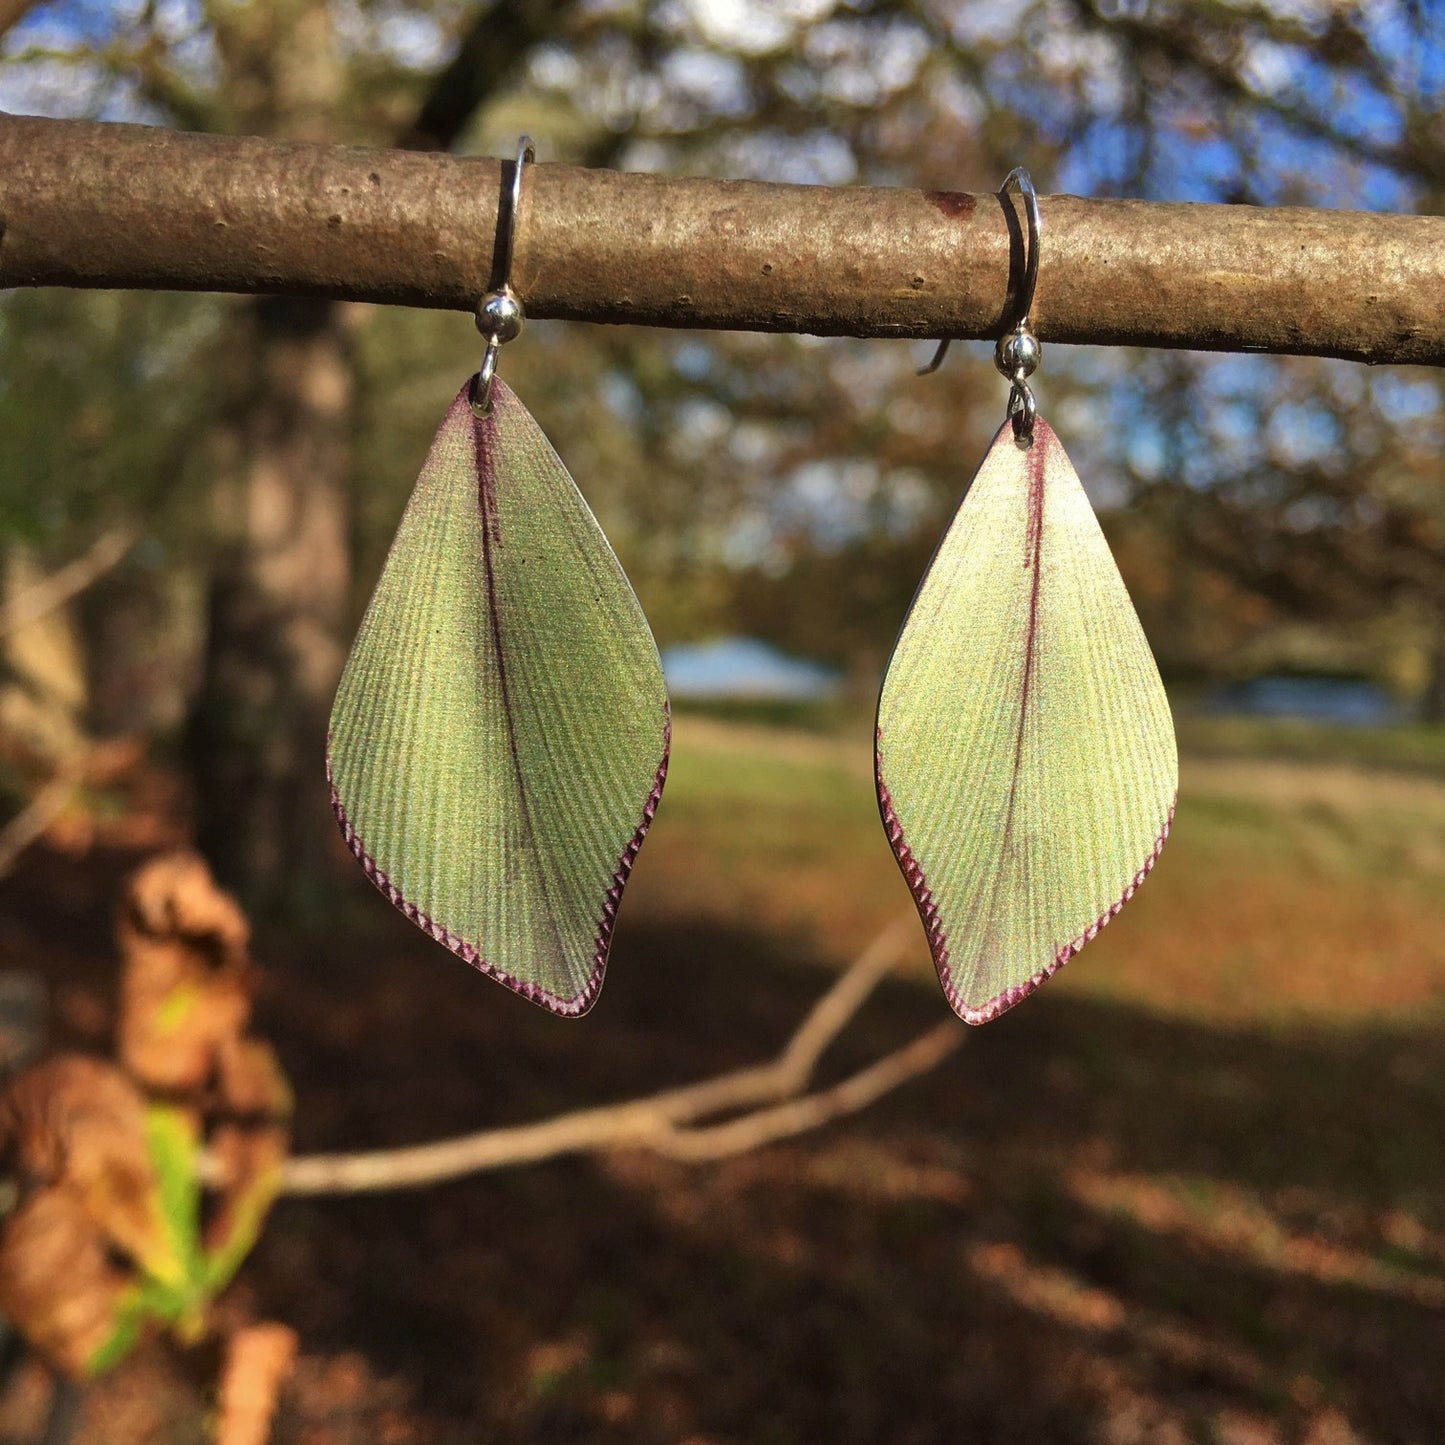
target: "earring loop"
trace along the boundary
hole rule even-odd
[[[1024,276],[1020,299],[1018,320],[1011,329],[1020,333],[1029,331],[1029,317],[1032,309],[1037,281],[1039,262],[1039,249],[1042,226],[1037,194],[1028,171],[1023,167],[1016,167],[1008,175],[998,193],[1001,197],[1007,194],[1010,186],[1016,185],[1025,203],[1027,234],[1027,247]]]
[[[491,408],[491,390],[501,346],[519,336],[525,323],[524,306],[511,287],[510,278],[514,249],[516,222],[521,204],[524,166],[529,162],[535,163],[535,148],[530,136],[523,135],[519,140],[506,202],[499,210],[497,239],[501,278],[498,288],[485,294],[478,303],[475,315],[477,329],[487,340],[483,361],[473,382],[470,400],[472,412],[479,417],[487,415]]]
[[[1041,223],[1036,192],[1026,168],[1018,167],[1009,173],[1000,192],[1001,197],[1007,193],[1011,185],[1016,185],[1025,202],[1027,233],[1027,252],[1017,320],[1009,331],[999,338],[995,350],[995,367],[1012,383],[1007,414],[1012,423],[1016,440],[1026,446],[1032,442],[1037,406],[1027,379],[1036,370],[1042,359],[1042,347],[1030,328],[1030,317],[1038,275]]]
[[[1024,200],[1027,238],[1024,273],[1017,310],[1017,319],[998,340],[995,351],[995,366],[1012,383],[1007,415],[1013,423],[1016,439],[1026,444],[1031,441],[1038,408],[1026,380],[1037,369],[1042,357],[1042,347],[1029,326],[1037,281],[1042,224],[1037,195],[1028,170],[1017,166],[1008,175],[998,193],[1001,198],[1015,186]],[[950,339],[943,339],[928,364],[918,370],[919,376],[933,373],[940,367],[951,343]]]

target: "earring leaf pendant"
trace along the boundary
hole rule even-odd
[[[658,651],[636,597],[586,503],[535,421],[505,384],[493,377],[487,414],[473,413],[470,382],[458,395],[441,426],[406,510],[342,677],[331,717],[327,759],[333,806],[345,840],[371,880],[403,914],[465,961],[554,1013],[579,1016],[592,1006],[600,989],[621,894],[661,795],[669,758],[670,718]]]
[[[943,989],[955,1011],[968,1023],[986,1023],[1026,997],[1096,936],[1134,894],[1157,861],[1172,824],[1177,790],[1177,752],[1169,705],[1149,646],[1089,501],[1058,438],[1040,418],[1025,444],[1008,421],[995,437],[918,589],[888,665],[877,714],[876,782],[885,829],[923,920]]]

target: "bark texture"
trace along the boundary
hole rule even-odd
[[[490,281],[498,202],[507,168],[495,161],[399,151],[197,136],[130,126],[0,116],[0,284],[136,287],[275,293],[470,310]],[[529,175],[517,231],[513,281],[531,316],[604,322],[881,337],[995,337],[1011,318],[1024,254],[1014,201],[959,192],[813,187],[659,177],[542,164]],[[1445,363],[1445,218],[1283,208],[1090,200],[1062,195],[1042,198],[1041,268],[1032,324],[1045,341],[1328,355],[1374,362]]]

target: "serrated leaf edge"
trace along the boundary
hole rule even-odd
[[[334,779],[329,734],[327,744],[326,767],[331,806],[347,846],[368,878],[391,904],[421,930],[472,967],[521,996],[561,1017],[579,1017],[589,1011],[600,992],[621,898],[633,866],[659,805],[669,766],[671,738],[670,704],[663,702],[663,753],[638,825],[620,855],[609,887],[605,891],[596,928],[592,973],[582,990],[570,1000],[511,974],[484,958],[475,945],[436,921],[404,895],[370,853],[347,814]]]
[[[965,1002],[953,981],[949,945],[940,912],[922,868],[907,840],[885,779],[880,728],[875,746],[875,779],[880,812],[891,849],[917,906],[944,994],[956,1014],[972,1026],[990,1022],[1023,1001],[1081,951],[1130,901],[1153,869],[1170,834],[1177,805],[1177,790],[1151,851],[1120,896],[1100,916],[1071,941],[1060,947],[1051,963],[1021,983],[1010,987],[976,1009]]]

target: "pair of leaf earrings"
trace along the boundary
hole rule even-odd
[[[671,723],[658,649],[626,577],[576,486],[529,413],[494,373],[500,346],[520,333],[524,312],[507,282],[523,172],[534,151],[522,138],[501,223],[502,285],[478,307],[486,358],[448,410],[408,505],[341,680],[331,719],[327,759],[333,807],[348,845],[374,883],[403,914],[467,962],[556,1014],[582,1015],[598,996],[622,890],[663,791]],[[1178,767],[1169,705],[1142,630],[1080,482],[1026,385],[1041,352],[1027,322],[1038,266],[1039,208],[1026,172],[1013,171],[1028,213],[1029,246],[1020,321],[999,343],[995,362],[1012,383],[1009,411],[921,582],[888,666],[877,713],[876,787],[887,835],[919,909],[947,999],[965,1021],[982,1024],[1022,999],[1095,936],[1131,896],[1157,859],[1172,821]]]

